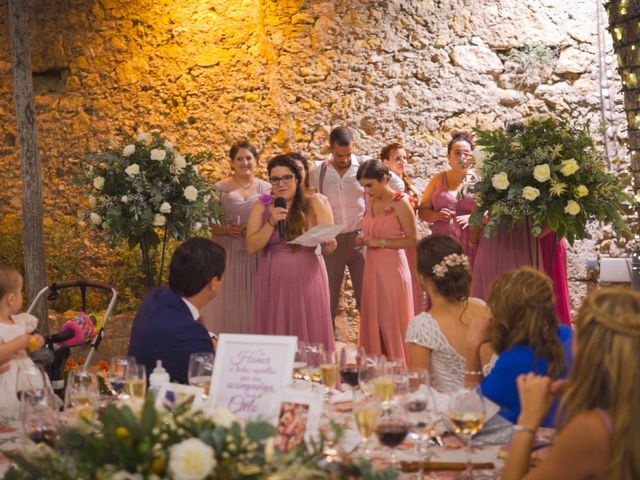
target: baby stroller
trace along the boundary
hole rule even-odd
[[[37,303],[48,292],[48,300],[55,300],[59,295],[61,290],[71,288],[80,288],[82,303],[82,312],[86,311],[86,300],[87,288],[96,289],[111,293],[111,298],[102,322],[98,325],[94,325],[92,320],[86,314],[82,313],[78,316],[65,322],[58,333],[48,336],[45,340],[45,351],[32,360],[42,365],[49,377],[54,391],[62,398],[64,391],[64,381],[63,374],[66,363],[71,353],[71,348],[79,346],[90,342],[90,348],[83,366],[83,370],[87,369],[95,352],[101,343],[104,333],[104,328],[115,305],[117,294],[115,289],[111,286],[95,281],[79,279],[60,283],[54,283],[41,289],[28,308],[27,313],[31,313]]]

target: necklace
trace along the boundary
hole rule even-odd
[[[250,189],[254,186],[255,182],[256,181],[252,178],[248,184],[247,185],[243,185],[238,179],[234,177],[233,179],[237,185],[241,188],[245,190],[249,190]]]

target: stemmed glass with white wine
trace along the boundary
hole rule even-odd
[[[203,389],[203,399],[207,399],[210,391],[214,362],[214,354],[210,352],[198,352],[190,355],[188,371],[188,380],[190,385]]]
[[[467,461],[467,466],[463,476],[456,477],[460,479],[473,479],[473,474],[471,454],[472,437],[482,429],[485,419],[485,405],[483,396],[478,389],[463,389],[454,394],[450,399],[447,411],[447,415],[454,430],[457,434],[464,437],[466,441]]]
[[[143,402],[146,394],[147,381],[146,376],[146,369],[145,365],[139,364],[128,365],[125,374],[125,391],[131,400]]]
[[[112,391],[119,400],[124,399],[128,397],[125,391],[125,380],[127,367],[136,363],[135,358],[131,356],[116,356],[111,359],[109,371],[109,383]]]
[[[337,385],[339,366],[338,354],[334,351],[328,351],[324,353],[323,360],[320,366],[322,382],[328,390],[328,396],[331,400]]]

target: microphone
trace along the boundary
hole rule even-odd
[[[89,341],[94,337],[96,333],[93,322],[89,316],[79,311],[75,317],[67,321],[63,324],[59,333],[51,336],[48,340],[52,343],[61,343],[66,347],[72,347]]]
[[[284,220],[281,220],[277,223],[279,235],[280,240],[285,240],[285,225]],[[286,201],[285,199],[281,197],[277,197],[275,200],[274,205],[275,207],[284,208],[286,209]]]

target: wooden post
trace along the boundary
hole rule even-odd
[[[12,50],[14,98],[20,151],[23,198],[22,207],[25,283],[28,301],[32,301],[39,290],[46,285],[43,232],[43,215],[42,182],[33,96],[33,87],[27,0],[8,0],[10,35]],[[48,334],[48,308],[45,300],[40,302],[33,313],[39,320],[38,327],[43,334]]]

